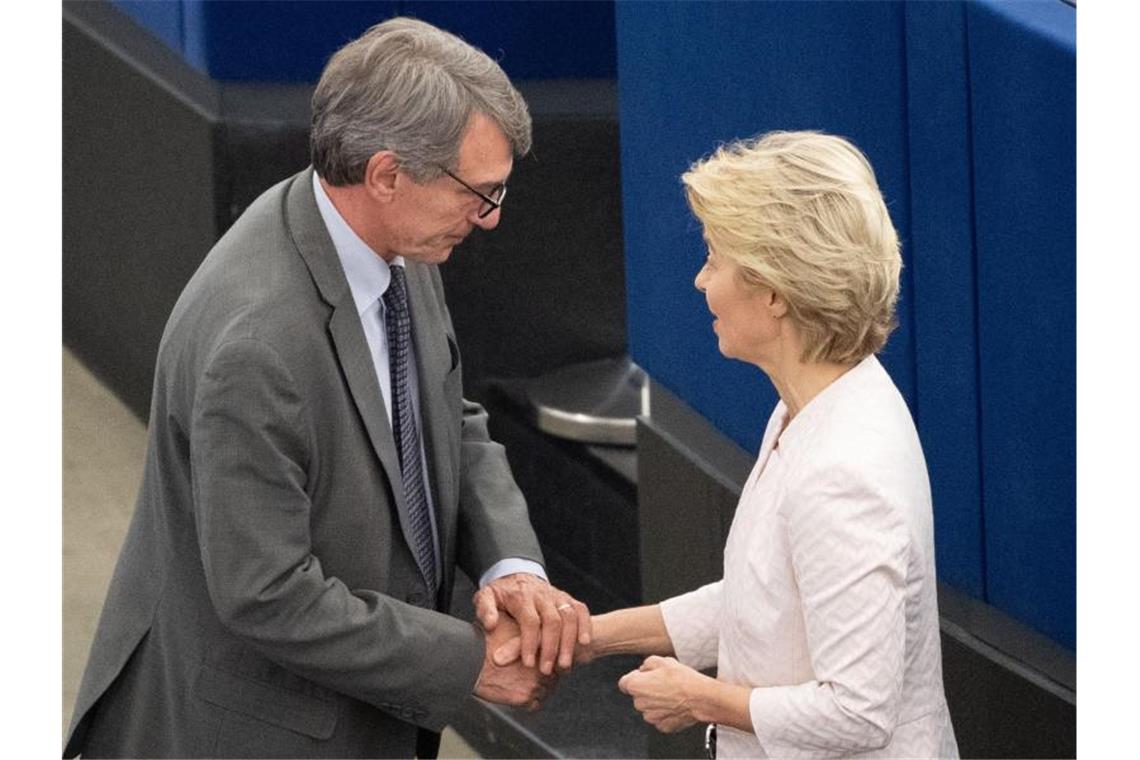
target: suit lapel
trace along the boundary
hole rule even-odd
[[[392,430],[383,401],[374,366],[353,300],[349,298],[334,311],[329,324],[329,331],[352,396],[365,425],[371,443],[393,487],[393,495],[405,536],[410,545],[412,534],[408,524],[402,484],[402,476]]]
[[[394,438],[368,346],[348,284],[333,244],[318,210],[312,187],[312,168],[295,177],[288,198],[288,225],[297,248],[308,267],[321,296],[334,309],[328,327],[333,345],[352,397],[362,419],[372,446],[388,478],[402,531],[409,546],[414,546],[402,485],[402,478]]]

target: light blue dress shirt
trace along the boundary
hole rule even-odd
[[[389,421],[392,417],[389,357],[383,298],[391,279],[389,263],[376,253],[353,231],[334,206],[321,186],[318,175],[313,172],[313,185],[317,206],[331,238],[347,279],[369,348]],[[498,578],[512,573],[525,572],[547,579],[543,566],[530,560],[512,557],[501,560],[488,569],[479,580],[480,587]],[[423,430],[414,349],[410,346],[409,387],[416,424]],[[432,492],[427,479],[425,466],[424,476],[438,572],[441,553]],[[391,263],[402,267],[405,263],[403,257],[396,256]],[[420,443],[422,460],[427,462],[421,435]]]

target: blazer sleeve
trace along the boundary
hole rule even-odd
[[[801,485],[789,491],[779,516],[784,520],[804,615],[808,647],[815,680],[798,685],[754,688],[749,703],[755,734],[770,756],[799,752],[850,754],[883,747],[890,741],[898,719],[904,670],[905,626],[905,590],[908,547],[907,528],[900,509],[867,474],[854,467],[834,466],[797,478]]]
[[[374,705],[402,719],[438,730],[459,713],[477,678],[484,654],[483,637],[471,624],[365,589],[348,589],[340,579],[324,574],[320,557],[313,555],[309,527],[314,508],[306,491],[306,473],[315,457],[311,424],[300,393],[285,364],[271,347],[255,339],[239,338],[220,345],[207,362],[196,389],[189,441],[194,516],[201,559],[212,604],[224,626],[269,658],[314,682]]]
[[[668,635],[673,646],[676,657],[682,663],[698,669],[711,668],[717,664],[719,645],[719,633],[722,627],[723,580],[709,584],[687,593],[662,601],[660,607]]]

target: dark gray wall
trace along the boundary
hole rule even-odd
[[[146,414],[157,344],[170,309],[182,287],[218,234],[216,164],[217,123],[208,115],[215,106],[210,90],[192,77],[178,78],[176,70],[165,69],[162,78],[179,86],[177,91],[150,76],[137,64],[140,57],[150,56],[160,63],[168,58],[162,44],[142,38],[132,47],[111,50],[111,37],[130,31],[129,24],[97,4],[64,8],[63,34],[63,339],[137,414]]]

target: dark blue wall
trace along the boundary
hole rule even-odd
[[[1075,647],[1075,501],[1076,352],[1075,179],[1075,10],[1059,2],[970,4],[967,16],[971,86],[978,309],[978,349],[987,600],[1021,619],[1029,621],[1068,646]]]
[[[268,3],[246,0],[165,0],[161,2],[114,0],[116,5],[182,55],[193,67],[219,81],[268,82],[315,82],[330,54],[372,25],[397,14],[417,17],[457,34],[495,58],[513,79],[577,78],[612,78],[615,74],[614,2],[496,0],[451,2],[432,2],[421,0],[314,1],[280,0]]]
[[[635,361],[746,449],[755,450],[776,395],[757,369],[720,358],[702,297],[691,286],[704,254],[699,226],[685,208],[678,175],[721,142],[776,129],[819,129],[848,136],[871,159],[903,243],[904,270],[899,325],[882,358],[915,414],[929,464],[934,494],[939,577],[1008,612],[1070,648],[1075,648],[1075,10],[1059,1],[897,3],[892,2],[618,3],[616,12],[630,349]]]
[[[754,368],[720,358],[703,298],[691,285],[705,255],[699,227],[684,205],[678,177],[690,163],[722,142],[772,129],[826,129],[849,136],[868,153],[904,239],[909,231],[909,197],[906,166],[905,72],[901,6],[885,3],[620,3],[617,12],[624,210],[631,346],[634,357],[654,378],[682,397],[746,449],[756,450],[775,397],[768,381]],[[900,310],[900,326],[884,359],[908,400],[914,398],[909,301],[905,295]]]

